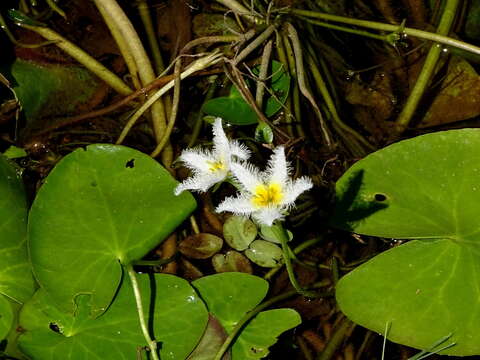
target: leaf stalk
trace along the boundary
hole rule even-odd
[[[143,306],[141,294],[138,282],[137,275],[131,264],[125,266],[131,282],[133,289],[136,302],[137,312],[138,312],[141,329],[147,343],[150,349],[151,357],[154,360],[160,360],[157,351],[157,342],[150,336],[144,311]]]

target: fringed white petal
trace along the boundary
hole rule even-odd
[[[174,193],[175,195],[179,195],[182,192],[186,190],[201,192],[206,192],[209,188],[215,184],[224,180],[226,174],[221,175],[220,171],[215,173],[207,174],[197,174],[188,178],[185,180],[175,188]]]
[[[241,164],[240,163],[232,162],[230,166],[232,174],[236,181],[240,184],[243,189],[253,194],[257,186],[263,184],[263,178],[262,174],[256,167],[249,163],[245,163]]]
[[[230,142],[230,147],[231,155],[235,156],[236,157],[240,160],[247,160],[250,156],[250,151],[247,146],[244,145],[235,140],[231,141]]]
[[[212,130],[213,130],[213,140],[214,152],[217,158],[222,158],[221,161],[228,161],[228,159],[231,155],[230,150],[230,142],[226,136],[222,126],[222,118],[217,117],[214,122]]]
[[[255,211],[255,209],[250,201],[249,197],[244,196],[240,195],[239,197],[233,197],[233,196],[225,198],[224,201],[219,204],[215,210],[217,212],[230,212],[241,215],[246,215],[250,214]]]
[[[290,170],[288,162],[286,160],[284,148],[283,146],[278,146],[274,151],[269,161],[267,171],[266,171],[269,184],[270,183],[277,183],[284,187],[287,183],[289,176]]]
[[[305,177],[300,178],[292,181],[286,186],[282,203],[284,206],[288,206],[292,205],[298,196],[302,193],[312,188],[313,184],[309,178]]]
[[[253,219],[257,221],[258,223],[263,224],[269,226],[271,226],[275,220],[283,219],[283,214],[281,213],[281,209],[280,209],[276,207],[268,207],[257,211],[252,214]]]
[[[183,150],[181,156],[180,154],[179,160],[183,162],[184,166],[196,172],[209,172],[210,167],[211,165],[207,162],[215,162],[216,160],[214,154],[210,151],[199,149],[189,149],[187,150]]]

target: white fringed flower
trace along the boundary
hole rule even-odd
[[[227,138],[222,126],[222,119],[216,118],[213,125],[213,150],[193,149],[184,150],[179,158],[188,169],[192,170],[192,176],[188,178],[176,187],[174,193],[177,195],[186,190],[205,192],[212,186],[217,183],[222,182],[229,174],[233,156],[241,160],[246,160],[249,156],[249,151],[245,146]]]
[[[290,167],[286,160],[283,147],[278,147],[274,151],[269,162],[267,170],[262,172],[250,164],[231,163],[231,171],[235,179],[241,187],[238,197],[228,197],[217,207],[216,212],[228,211],[240,215],[250,215],[259,223],[271,226],[275,220],[283,218],[287,209],[293,205],[297,197],[305,191],[310,189],[313,185],[310,179],[305,177],[294,180],[290,179]]]

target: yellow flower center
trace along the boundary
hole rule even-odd
[[[226,169],[225,168],[225,164],[221,161],[207,161],[207,163],[209,166],[209,171],[214,172],[215,172]]]
[[[277,183],[272,183],[267,185],[263,184],[259,185],[255,188],[255,191],[251,200],[254,206],[259,207],[266,207],[272,205],[279,205],[284,197],[284,195],[282,191],[282,187]]]

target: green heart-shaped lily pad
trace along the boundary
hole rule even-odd
[[[27,204],[25,191],[20,177],[14,168],[3,155],[0,155],[0,270],[0,293],[17,302],[22,303],[28,299],[34,292],[34,282],[27,255],[26,241],[27,231]]]
[[[343,277],[337,285],[337,300],[343,312],[354,321],[381,334],[389,323],[388,339],[423,350],[451,333],[450,341],[457,344],[440,353],[463,356],[480,354],[480,221],[480,129],[464,129],[431,134],[400,142],[370,155],[353,165],[337,183],[337,208],[333,221],[340,227],[362,234],[392,238],[415,239],[381,254]]]
[[[237,272],[227,272],[200,278],[192,282],[192,285],[199,291],[200,295],[207,305],[209,310],[220,322],[227,332],[230,332],[241,317],[260,303],[262,299],[266,296],[268,289],[268,282],[261,278],[248,274]]]
[[[258,305],[265,296],[268,290],[268,283],[264,279],[243,273],[230,272],[208,276],[195,280],[192,284],[198,291],[207,306],[209,311],[223,326],[227,333],[231,333],[237,323],[242,319],[244,315]],[[280,334],[300,324],[302,319],[294,309],[276,309],[258,313],[242,330],[232,347],[232,360],[260,359],[268,355],[268,348],[275,343]]]
[[[63,158],[50,173],[37,195],[30,212],[29,221],[29,244],[32,266],[38,281],[63,311],[74,313],[74,298],[80,294],[91,294],[91,310],[94,317],[104,312],[114,297],[122,277],[121,264],[127,264],[142,257],[165,239],[189,214],[196,206],[192,196],[186,192],[177,197],[173,193],[176,182],[167,171],[153,159],[143,153],[126,147],[106,144],[89,146],[85,149],[79,149]]]
[[[0,279],[0,340],[4,339],[13,328],[16,313],[18,306],[28,300],[34,291],[34,282],[27,255],[26,241],[27,229],[27,204],[25,191],[20,177],[14,168],[4,156],[0,154]]]
[[[90,295],[77,297],[77,308],[74,316],[59,311],[44,290],[40,289],[21,311],[20,324],[24,331],[19,340],[20,348],[34,360],[75,360],[90,359],[117,360],[146,359],[145,340],[141,331],[133,291],[129,280],[125,279],[117,295],[108,310],[100,317],[93,319],[89,316]],[[208,319],[208,314],[204,304],[189,284],[183,279],[171,275],[161,274],[151,278],[147,275],[140,275],[138,279],[143,301],[147,319],[149,318],[162,360],[184,360],[197,344],[205,329]]]
[[[261,359],[269,354],[269,347],[277,342],[277,337],[284,332],[295,327],[301,323],[301,319],[299,315],[294,309],[276,309],[260,312],[245,328],[237,339],[232,348],[232,360],[240,360]]]
[[[256,113],[243,99],[235,85],[232,85],[229,96],[215,98],[208,101],[203,105],[202,110],[209,115],[220,117],[230,124],[239,125],[248,125],[258,123],[258,117]],[[264,109],[262,109],[267,117],[272,116],[281,109],[287,98],[290,87],[290,77],[287,71],[283,68],[281,63],[273,60],[270,73],[271,79],[267,80],[267,85],[271,92],[266,91],[266,99]],[[252,71],[258,76],[258,67]]]
[[[15,316],[14,311],[13,305],[10,300],[3,295],[0,295],[0,339],[4,339],[8,334],[12,328]]]

